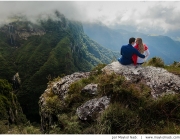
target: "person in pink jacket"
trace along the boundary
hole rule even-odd
[[[136,48],[141,54],[145,55],[145,58],[141,58],[134,54],[132,57],[132,58],[134,65],[140,64],[138,65],[140,65],[144,63],[146,61],[150,54],[149,50],[146,44],[143,44],[143,42],[141,38],[137,38],[136,41],[136,45],[133,47]]]

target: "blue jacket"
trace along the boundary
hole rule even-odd
[[[135,54],[140,57],[143,58],[145,58],[145,55],[143,55],[136,49],[130,44],[126,45],[123,45],[121,48],[121,53],[122,57],[117,60],[123,65],[128,65],[133,63],[132,58],[133,54]]]

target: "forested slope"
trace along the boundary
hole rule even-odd
[[[27,116],[27,118],[33,121],[39,121],[38,107],[38,103],[39,97],[43,92],[47,85],[48,81],[56,77],[65,75],[70,74],[74,72],[81,71],[88,71],[98,64],[103,63],[110,63],[114,59],[116,59],[114,55],[110,50],[106,49],[98,44],[92,40],[84,33],[83,28],[81,23],[76,21],[71,21],[67,19],[61,14],[57,10],[54,15],[46,19],[40,19],[35,23],[20,18],[13,22],[0,28],[0,37],[1,35],[0,44],[0,59],[1,65],[0,70],[0,78],[7,79],[11,84],[13,75],[18,72],[21,80],[20,89],[15,89],[16,93],[24,112]]]

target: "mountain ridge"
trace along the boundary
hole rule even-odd
[[[39,19],[38,25],[31,22],[27,20],[19,20],[8,25],[1,27],[0,34],[1,38],[0,43],[0,59],[1,65],[0,70],[0,78],[6,79],[12,84],[12,78],[14,74],[18,72],[21,79],[21,83],[20,87],[16,92],[17,96],[25,114],[27,115],[27,118],[33,121],[39,121],[38,102],[39,97],[46,87],[47,82],[56,77],[65,75],[70,74],[76,71],[88,71],[96,65],[100,63],[107,63],[111,62],[114,58],[114,54],[109,50],[103,47],[91,39],[84,33],[83,28],[81,23],[76,21],[71,21],[67,19],[57,11],[53,14],[55,14],[56,18],[55,20],[50,18],[43,20]]]
[[[178,53],[180,50],[180,43],[177,41],[175,41],[169,37],[160,35],[156,36],[147,35],[142,33],[130,31],[127,31],[123,29],[113,29],[101,24],[88,24],[84,23],[83,25],[85,33],[100,44],[114,51],[119,52],[122,45],[127,44],[130,37],[135,37],[135,38],[139,37],[143,39],[143,43],[145,43],[149,48],[151,54],[150,55],[149,59],[155,57],[161,57],[166,64],[171,64],[175,61],[179,62],[180,61],[180,57]]]

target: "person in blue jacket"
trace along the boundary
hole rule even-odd
[[[120,54],[122,55],[120,59],[119,57],[118,60],[122,65],[128,65],[133,63],[132,57],[134,53],[135,54],[140,57],[143,58],[145,58],[145,55],[141,54],[138,50],[133,47],[133,46],[135,43],[135,37],[134,39],[133,37],[129,39],[129,44],[127,45],[123,45],[121,48]]]

